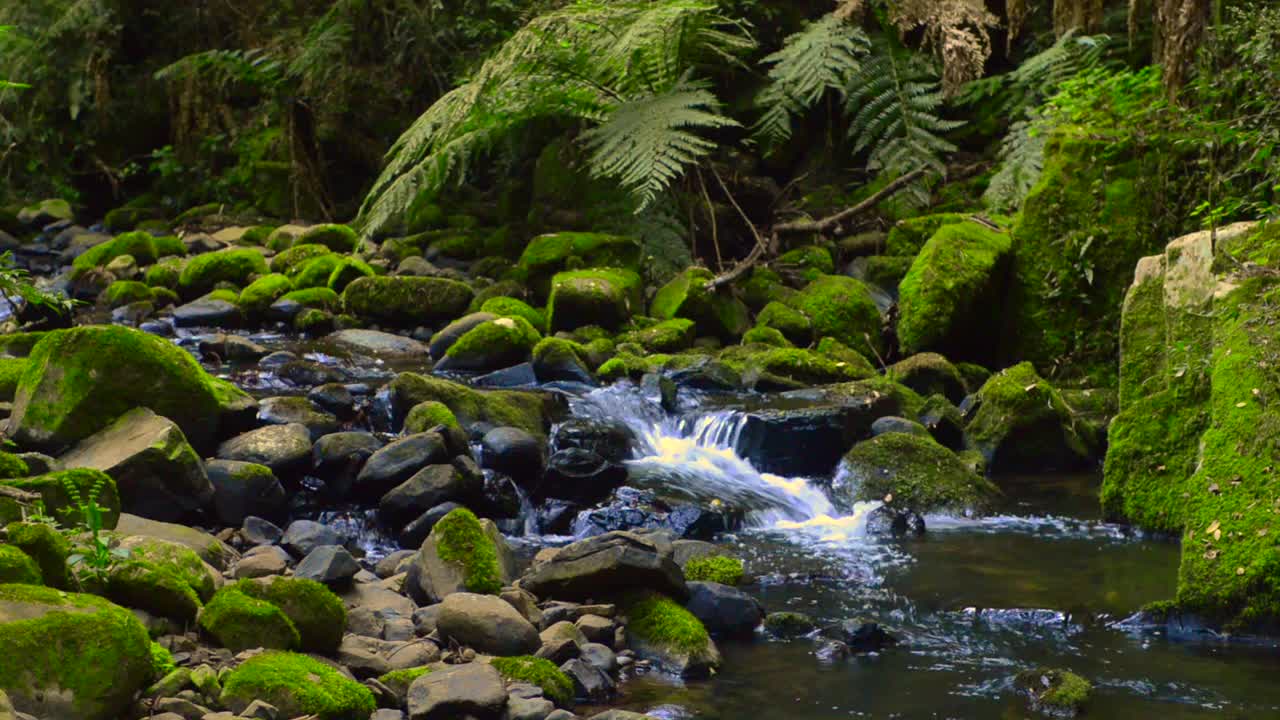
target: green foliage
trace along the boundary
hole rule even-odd
[[[50,293],[35,286],[31,281],[29,273],[24,269],[17,267],[15,259],[11,252],[0,253],[0,295],[8,305],[14,317],[19,317],[21,308],[19,301],[29,308],[36,308],[60,316],[65,315],[73,310],[79,303],[61,294]],[[23,327],[33,327],[41,323],[34,320]]]
[[[62,486],[74,507],[80,513],[79,527],[88,533],[88,538],[78,551],[67,558],[67,564],[82,585],[89,583],[99,584],[105,581],[108,575],[118,562],[129,559],[128,549],[112,548],[104,534],[103,510],[99,505],[99,499],[109,477],[99,473],[88,488],[83,491],[70,475],[62,475],[61,480]]]
[[[740,559],[727,556],[714,555],[705,557],[695,558],[685,564],[684,573],[686,580],[714,582],[731,586],[735,586],[741,582],[744,570],[743,563]]]

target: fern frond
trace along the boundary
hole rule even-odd
[[[945,120],[938,114],[944,100],[937,78],[928,74],[910,57],[899,57],[891,47],[881,46],[852,77],[846,93],[846,112],[851,118],[849,134],[855,145],[855,152],[868,151],[871,166],[902,173],[922,168],[940,174],[945,170],[944,156],[956,150],[942,135],[961,126],[961,122]]]
[[[289,62],[286,72],[289,76],[300,79],[306,88],[324,86],[342,65],[344,57],[349,50],[354,33],[352,25],[343,15],[344,3],[338,3],[313,24],[302,41],[299,49]]]
[[[715,149],[716,143],[696,133],[739,126],[737,122],[720,114],[720,102],[703,84],[683,82],[666,93],[623,103],[614,109],[604,123],[583,133],[582,138],[591,153],[590,161],[592,175],[615,179],[639,199],[642,210],[670,187],[685,171]]]
[[[1037,117],[1014,122],[1002,142],[999,152],[999,169],[993,175],[982,199],[990,209],[1000,211],[1014,211],[1019,207],[1041,175],[1043,168],[1044,151],[1047,142],[1048,130]]]
[[[869,50],[870,43],[863,31],[833,13],[811,23],[802,31],[787,38],[780,50],[765,57],[763,63],[769,65],[768,84],[757,97],[756,106],[765,109],[753,128],[754,136],[766,146],[776,146],[791,138],[793,119],[816,105],[827,92],[842,93],[859,67],[862,58]]]

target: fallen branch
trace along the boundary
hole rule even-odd
[[[796,221],[775,225],[772,232],[779,234],[823,233],[852,218],[873,208],[925,174],[925,169],[917,169],[896,179],[874,194],[855,205],[823,219],[810,221]]]
[[[740,206],[718,173],[712,167],[712,172],[724,193],[752,233],[755,239],[755,245],[747,257],[730,269],[707,282],[706,287],[709,291],[713,291],[722,286],[732,282],[742,275],[760,259],[769,248],[771,244],[776,245],[776,235],[773,236],[773,243],[767,242]]]

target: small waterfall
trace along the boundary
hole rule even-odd
[[[822,489],[805,478],[787,478],[759,471],[737,453],[737,444],[746,420],[746,413],[728,410],[672,417],[629,385],[620,384],[594,392],[574,403],[573,411],[578,415],[625,422],[636,435],[635,459],[627,462],[633,484],[652,487],[670,495],[681,495],[703,503],[717,501],[748,511],[747,524],[756,528],[792,531],[819,539],[837,541],[862,535],[867,514],[880,503],[859,503],[848,516],[840,514]]]

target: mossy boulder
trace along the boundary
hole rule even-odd
[[[0,585],[0,657],[7,659],[0,666],[0,691],[7,693],[16,710],[52,720],[114,720],[125,715],[136,693],[151,680],[152,666],[148,633],[132,613],[101,598],[28,585]]]
[[[411,435],[426,432],[438,426],[444,426],[450,428],[460,428],[460,424],[453,413],[444,403],[437,401],[426,401],[411,408],[405,419],[403,431],[407,435]]]
[[[544,658],[529,656],[514,656],[493,659],[490,664],[509,682],[519,682],[532,684],[542,689],[544,697],[561,707],[571,706],[574,698],[574,687],[572,679],[552,662]]]
[[[690,349],[695,341],[695,322],[683,317],[663,321],[644,329],[630,332],[619,337],[619,341],[638,344],[648,353],[675,353]]]
[[[807,285],[790,301],[792,306],[810,318],[815,338],[830,337],[868,357],[883,355],[882,322],[879,311],[868,289],[860,280],[842,276],[823,276]]]
[[[98,470],[82,468],[55,472],[28,478],[0,480],[0,484],[21,491],[38,495],[46,513],[68,527],[75,527],[84,520],[73,494],[85,499],[96,495],[102,518],[103,528],[110,529],[115,528],[119,518],[121,505],[116,483],[109,476]],[[13,522],[22,519],[22,513],[14,506],[6,505],[6,498],[0,498],[0,522]]]
[[[286,275],[279,273],[271,273],[260,277],[243,289],[238,298],[238,305],[243,311],[252,315],[257,315],[263,313],[276,301],[294,289],[293,283]]]
[[[592,361],[592,353],[582,344],[559,337],[548,337],[540,341],[533,349],[532,360],[535,374],[541,382],[563,381],[584,382],[592,382],[591,370],[599,366]]]
[[[710,290],[707,286],[714,276],[709,269],[695,267],[687,269],[658,290],[650,306],[650,315],[660,320],[683,318],[695,321],[697,335],[717,337],[726,342],[736,341],[750,328],[750,313],[745,304],[729,293]]]
[[[136,302],[150,301],[153,297],[151,288],[145,283],[137,281],[115,281],[102,294],[102,302],[108,307],[113,309],[118,307]]]
[[[924,514],[943,510],[984,511],[1000,493],[989,480],[975,474],[959,460],[955,454],[926,435],[893,432],[883,434],[857,444],[844,456],[834,484],[837,491],[849,501],[883,501],[887,505]]]
[[[268,274],[268,268],[265,258],[259,250],[248,248],[235,248],[208,253],[192,258],[183,269],[179,278],[179,291],[185,298],[195,298],[206,294],[216,289],[222,283],[228,283],[237,287],[243,287],[249,284],[254,276]]]
[[[940,229],[945,226],[966,222],[969,216],[961,213],[937,213],[897,221],[889,231],[885,244],[885,254],[891,256],[916,257],[931,237]]]
[[[119,547],[128,552],[130,560],[146,563],[174,576],[193,591],[202,602],[211,599],[222,583],[222,576],[193,549],[178,542],[139,535],[128,535],[120,540]]]
[[[794,289],[784,284],[780,274],[768,268],[758,266],[753,268],[745,280],[740,280],[738,284],[744,301],[751,310],[758,312],[772,302],[787,302],[797,293]]]
[[[969,446],[983,453],[993,473],[1079,468],[1092,461],[1094,449],[1058,390],[1038,375],[1030,363],[1022,363],[992,376],[976,394],[976,411],[967,427]]]
[[[709,555],[690,559],[683,567],[685,579],[691,582],[712,582],[730,586],[736,586],[741,582],[744,572],[743,561],[737,558],[724,555]]]
[[[1082,677],[1066,670],[1039,668],[1020,672],[1015,678],[1015,686],[1028,696],[1032,709],[1047,716],[1057,718],[1072,718],[1082,713],[1092,696],[1093,688],[1091,683]]]
[[[1011,235],[974,222],[943,225],[928,241],[899,285],[899,306],[898,339],[904,354],[934,351],[965,360],[989,361],[994,359],[1002,327],[1001,311],[1012,244]]]
[[[148,268],[144,276],[144,280],[149,287],[156,288],[162,288],[175,291],[179,285],[182,266],[179,261],[163,261]]]
[[[270,272],[290,275],[304,264],[316,258],[333,254],[333,250],[323,245],[317,244],[304,244],[290,247],[280,252],[271,259],[269,266]]]
[[[859,356],[859,363],[834,358],[816,351],[797,348],[781,348],[765,346],[736,346],[727,349],[719,355],[719,360],[741,377],[743,383],[762,389],[796,389],[813,385],[822,385],[867,379],[877,374],[867,361]]]
[[[5,530],[8,544],[22,551],[38,565],[43,584],[56,588],[65,589],[69,587],[69,575],[67,569],[67,559],[71,552],[71,545],[64,535],[48,523],[22,522],[9,523]]]
[[[235,712],[242,712],[257,699],[276,707],[282,717],[314,716],[320,720],[366,720],[375,712],[376,704],[372,692],[330,665],[304,655],[285,652],[267,652],[249,659],[226,676],[220,698],[221,704]]]
[[[539,393],[512,391],[481,391],[437,377],[404,372],[389,384],[396,413],[406,413],[415,406],[425,401],[438,401],[450,409],[460,423],[466,426],[481,422],[496,426],[517,427],[539,437],[546,437],[554,404],[550,397]]]
[[[642,284],[640,276],[632,270],[609,268],[589,269],[557,273],[552,279],[547,311],[549,333],[592,325],[610,329],[617,329],[628,321],[635,310],[640,309]]]
[[[793,344],[801,347],[810,345],[813,338],[813,326],[808,317],[799,311],[781,302],[771,301],[757,315],[756,322],[758,326],[776,329]]]
[[[347,612],[342,600],[323,584],[309,579],[277,576],[252,580],[242,580],[234,586],[235,590],[255,599],[267,602],[279,608],[290,620],[297,629],[300,639],[300,648],[306,652],[333,654],[341,642],[347,619]]]
[[[109,571],[105,591],[106,597],[126,607],[144,610],[153,615],[170,619],[185,625],[194,621],[202,606],[199,596],[191,586],[168,568],[141,560],[127,559],[114,565]]]
[[[410,574],[417,586],[410,591],[431,602],[438,602],[456,592],[496,595],[503,586],[511,582],[514,576],[514,561],[506,544],[492,521],[479,519],[468,509],[460,507],[451,511],[436,523],[414,560],[415,569]]]
[[[302,645],[300,635],[296,627],[286,614],[274,604],[249,596],[235,586],[228,586],[220,590],[200,612],[197,621],[198,626],[218,643],[234,652],[256,648],[281,649],[285,650],[298,648]]]
[[[342,305],[342,298],[334,291],[326,287],[307,287],[293,290],[283,295],[276,303],[287,304],[304,309],[317,309],[331,311],[339,309]],[[273,306],[280,307],[273,302]]]
[[[481,304],[478,311],[489,313],[499,317],[507,316],[524,318],[535,328],[542,330],[546,328],[546,317],[542,311],[532,307],[518,298],[505,296],[489,298]]]
[[[308,260],[295,266],[288,274],[295,288],[299,289],[310,288],[327,288],[329,278],[333,273],[345,260],[342,256],[335,254],[326,254]]]
[[[156,413],[176,422],[191,445],[201,452],[213,449],[223,408],[238,402],[244,394],[215,384],[191,355],[160,337],[122,327],[86,326],[49,333],[34,347],[18,387],[9,424],[10,435],[23,447],[55,453],[101,430],[128,411],[144,404]]]
[[[438,277],[380,277],[359,278],[345,288],[342,296],[345,310],[363,321],[397,327],[436,326],[446,323],[465,313],[474,295],[473,291],[466,283]]]
[[[774,263],[775,266],[801,278],[806,282],[810,282],[823,275],[829,275],[835,273],[835,264],[830,251],[825,247],[818,245],[810,245],[795,248],[781,254]]]
[[[886,370],[886,376],[908,387],[923,396],[938,394],[944,396],[953,403],[960,403],[968,392],[967,384],[956,367],[948,359],[937,353],[919,353],[889,366]]]
[[[625,598],[620,609],[624,613],[628,644],[639,655],[683,676],[698,677],[709,675],[719,667],[721,660],[719,651],[702,622],[673,599],[657,593],[638,593]]]
[[[25,358],[0,358],[0,401],[8,402],[14,399],[20,379],[28,364]],[[4,465],[0,463],[0,477],[4,471]]]
[[[371,266],[362,260],[353,257],[343,259],[332,271],[327,280],[326,286],[334,292],[341,293],[350,284],[356,280],[365,277],[371,277],[377,274]]]
[[[43,581],[42,571],[36,561],[16,546],[7,544],[0,544],[0,585],[7,584],[42,585]]]
[[[501,317],[481,323],[464,334],[446,350],[445,358],[435,367],[441,370],[456,370],[482,372],[500,369],[521,363],[529,359],[533,349],[542,338],[538,331],[522,316]]]
[[[17,221],[25,225],[40,227],[57,221],[68,221],[74,219],[74,214],[69,202],[63,199],[47,199],[21,208],[17,214]]]
[[[792,343],[779,331],[772,327],[756,326],[747,331],[743,336],[742,341],[744,345],[768,345],[773,347],[784,348],[794,347]]]
[[[641,247],[638,241],[629,237],[599,233],[560,232],[538,236],[529,241],[520,258],[517,267],[518,272],[541,299],[547,297],[551,290],[551,280],[556,274],[568,270],[596,267],[611,267],[638,270],[641,257]]]
[[[353,229],[346,225],[338,224],[323,224],[313,226],[305,230],[295,241],[296,245],[309,244],[318,244],[340,253],[350,253],[356,249],[358,242],[358,235]]]

